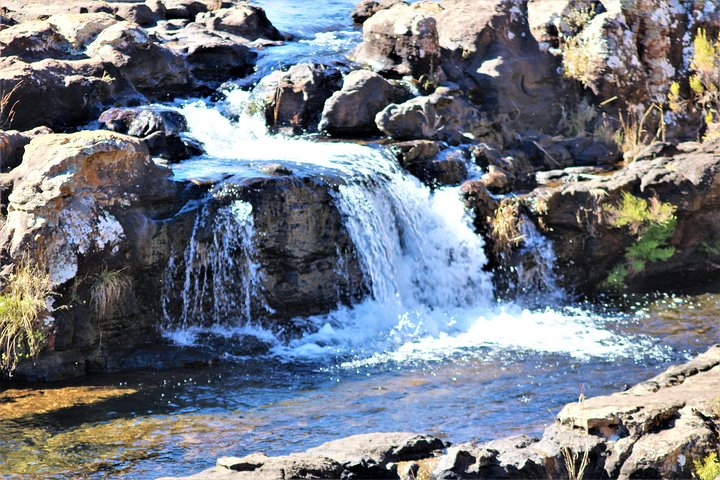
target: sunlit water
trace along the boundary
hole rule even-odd
[[[219,455],[256,453],[281,454],[301,450],[340,436],[377,431],[408,430],[438,435],[456,442],[522,433],[539,433],[563,404],[576,399],[582,389],[587,396],[609,393],[648,377],[670,363],[687,359],[718,339],[719,297],[712,295],[629,300],[621,307],[567,304],[548,269],[540,280],[547,306],[529,309],[524,302],[498,303],[494,298],[480,238],[474,235],[455,186],[432,192],[402,170],[380,147],[269,135],[261,119],[246,112],[251,93],[230,86],[223,101],[187,100],[174,105],[187,116],[191,134],[204,143],[208,154],[174,167],[176,179],[217,180],[232,176],[257,175],[258,166],[280,162],[302,175],[332,174],[346,179],[333,198],[358,251],[371,295],[359,304],[301,320],[305,334],[283,342],[269,329],[259,329],[247,310],[230,319],[221,306],[222,297],[235,295],[230,287],[220,291],[214,312],[196,312],[193,298],[201,288],[190,274],[179,288],[187,289],[182,319],[164,319],[167,338],[180,345],[197,345],[202,331],[231,338],[234,333],[256,335],[271,346],[267,354],[253,358],[228,357],[220,366],[191,370],[113,375],[39,389],[13,389],[0,393],[0,474],[145,478],[192,473],[211,466]],[[308,9],[305,1],[261,1],[275,25],[298,40],[263,52],[257,76],[301,60],[335,62],[360,39],[349,21],[350,1],[324,1],[317,9]],[[253,294],[253,275],[261,275],[262,265],[255,265],[249,240],[253,236],[252,206],[237,202],[221,214],[233,245],[218,244],[209,261],[222,278],[224,268],[246,268],[248,280],[238,292],[238,302]],[[537,232],[526,231],[539,260],[550,267],[554,256]],[[227,251],[243,250],[243,259],[225,264]]]

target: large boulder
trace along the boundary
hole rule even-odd
[[[378,11],[363,24],[363,42],[349,55],[352,60],[367,65],[379,73],[399,77],[409,75],[419,79],[424,75],[437,79],[443,77],[440,68],[440,47],[435,17],[443,10],[437,4],[430,2],[422,2],[410,5],[399,3],[388,9]]]
[[[439,43],[442,50],[442,68],[449,79],[458,83],[467,93],[472,101],[489,111],[508,114],[520,126],[531,127],[541,131],[554,130],[560,115],[558,103],[563,104],[562,91],[558,73],[558,61],[539,46],[528,28],[526,3],[506,0],[445,0],[439,3],[443,10],[436,15]]]
[[[150,97],[164,99],[180,94],[189,92],[192,86],[191,79],[187,66],[183,57],[172,50],[155,42],[146,31],[138,25],[127,22],[119,22],[102,31],[92,43],[87,47],[87,54],[102,61],[113,65],[142,93]]]
[[[429,139],[446,141],[455,144],[466,142],[487,134],[487,124],[483,120],[479,111],[467,100],[458,94],[445,88],[439,88],[436,92],[428,96],[418,97],[400,104],[391,104],[377,114],[375,121],[378,129],[390,137],[397,140]]]
[[[261,80],[255,90],[255,95],[262,105],[268,125],[274,128],[282,128],[287,127],[297,130],[315,130],[319,123],[324,104],[336,89],[340,88],[342,80],[340,72],[335,68],[317,64],[299,64],[293,66],[285,72],[281,71],[276,71]]]
[[[0,91],[7,93],[10,108],[0,113],[0,124],[20,130],[28,129],[42,125],[55,129],[61,129],[85,123],[96,118],[102,111],[105,105],[112,103],[121,105],[145,100],[121,74],[115,67],[92,60],[82,60],[68,61],[49,59],[27,63],[15,57],[0,57]]]
[[[35,136],[47,133],[53,133],[45,127],[39,127],[39,128],[24,132],[12,131],[0,131],[0,172],[5,173],[20,165],[24,154],[25,148]]]
[[[57,28],[49,22],[37,20],[16,25],[0,30],[0,57],[16,56],[28,61],[44,58],[69,58],[72,46],[64,36],[58,32]]]
[[[376,115],[391,103],[401,103],[408,98],[404,90],[393,85],[378,74],[365,70],[352,71],[345,78],[341,90],[337,91],[325,102],[319,126],[319,130],[338,136],[360,136],[379,133],[375,120]]]
[[[173,210],[177,188],[169,170],[153,163],[141,140],[107,131],[85,131],[73,134],[49,134],[36,136],[26,148],[22,164],[1,179],[5,188],[10,190],[7,217],[0,232],[0,253],[4,268],[29,257],[48,270],[56,294],[52,321],[49,325],[49,341],[35,368],[31,364],[23,365],[18,374],[22,378],[49,380],[84,374],[89,371],[105,371],[117,369],[122,356],[139,345],[158,341],[157,324],[161,314],[158,293],[166,260],[161,237],[157,237],[161,223],[154,218],[170,215]],[[114,294],[102,291],[109,278],[117,279]]]
[[[241,4],[229,8],[225,8],[208,13],[203,19],[207,27],[211,30],[226,32],[244,39],[247,41],[253,41],[259,39],[274,40],[278,41],[284,39],[283,35],[276,29],[268,19],[263,9],[256,6],[245,4]]]

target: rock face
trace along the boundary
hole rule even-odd
[[[216,188],[198,210],[190,212],[196,233],[187,234],[175,243],[173,249],[178,255],[171,263],[166,299],[171,324],[188,320],[196,324],[239,323],[249,319],[265,319],[269,328],[277,327],[278,322],[290,330],[296,329],[288,320],[295,317],[324,313],[333,309],[339,303],[350,303],[366,294],[363,275],[354,248],[331,196],[333,185],[338,179],[322,179],[296,176],[287,170],[276,168],[267,174],[235,182],[232,178]],[[214,278],[224,279],[222,284],[211,283]],[[247,271],[247,264],[255,264],[254,271]],[[245,300],[247,292],[252,292],[250,303]],[[188,282],[194,286],[188,291],[183,291]],[[207,291],[215,291],[215,296],[202,295]]]
[[[626,250],[635,239],[626,229],[612,228],[608,208],[618,204],[622,192],[628,192],[639,198],[656,198],[675,207],[678,221],[669,243],[675,252],[668,260],[648,262],[644,270],[628,277],[625,283],[630,287],[641,290],[674,287],[686,284],[697,284],[697,278],[711,278],[717,271],[714,246],[719,238],[717,211],[720,200],[720,146],[716,141],[703,144],[691,143],[679,145],[679,150],[664,144],[655,144],[629,166],[611,175],[588,177],[549,188],[539,188],[531,194],[531,198],[539,198],[547,208],[539,216],[547,229],[547,236],[563,248],[555,248],[558,255],[558,265],[568,286],[574,286],[580,291],[593,291],[604,281],[611,270],[622,260]]]
[[[547,428],[540,439],[522,435],[481,443],[470,443],[453,446],[433,437],[402,433],[358,435],[330,442],[302,453],[281,457],[269,457],[257,453],[243,458],[225,457],[219,459],[216,467],[187,478],[270,478],[285,464],[291,472],[299,462],[306,462],[313,478],[414,478],[423,463],[430,472],[428,479],[470,479],[493,478],[516,479],[539,478],[565,478],[577,475],[583,453],[588,452],[588,463],[582,474],[587,478],[609,479],[652,478],[690,478],[692,474],[692,459],[700,459],[720,446],[720,435],[712,409],[717,401],[717,386],[720,381],[720,344],[688,363],[670,368],[665,372],[624,392],[567,405],[559,414],[555,423]],[[577,458],[576,472],[568,473],[563,452]]]
[[[369,18],[379,11],[390,8],[395,5],[406,2],[399,0],[363,0],[356,5],[351,14],[354,23],[358,24],[362,24]]]
[[[387,106],[392,103],[400,103],[407,99],[407,94],[400,88],[393,85],[378,74],[365,70],[352,71],[345,78],[341,90],[336,92],[325,102],[319,127],[320,130],[336,136],[359,136],[379,133],[375,120],[376,115]]]
[[[276,71],[261,80],[255,91],[263,107],[267,123],[273,128],[290,128],[296,130],[316,130],[324,104],[334,91],[340,88],[341,82],[341,75],[337,69],[315,64],[300,64],[292,67],[286,72]]]
[[[40,361],[40,365],[56,365],[46,370],[41,366],[26,372],[28,378],[47,375],[46,379],[82,374],[90,370],[111,370],[117,367],[101,349],[101,344],[115,355],[157,338],[155,327],[159,304],[148,300],[150,290],[158,287],[156,277],[164,264],[153,245],[153,237],[158,227],[154,219],[172,209],[176,193],[169,171],[151,162],[146,148],[139,140],[110,132],[83,132],[69,135],[51,134],[36,136],[26,148],[22,164],[3,178],[3,183],[11,188],[6,220],[0,231],[0,250],[3,266],[29,256],[48,269],[58,297],[55,304],[68,306],[55,311],[51,347]],[[109,271],[119,272],[128,282],[118,296],[109,300],[107,311],[100,312],[91,298]]]

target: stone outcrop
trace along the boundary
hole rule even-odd
[[[619,203],[622,192],[628,192],[639,198],[655,198],[676,207],[677,224],[670,240],[674,253],[668,260],[648,262],[643,271],[629,276],[626,285],[641,290],[657,288],[676,288],[684,284],[697,284],[698,278],[712,278],[717,272],[714,246],[720,237],[717,214],[720,198],[720,146],[717,141],[703,144],[689,143],[675,146],[659,143],[651,145],[630,165],[612,174],[566,178],[561,185],[539,188],[530,195],[531,203],[540,198],[542,207],[538,215],[546,229],[547,236],[563,248],[556,248],[558,264],[566,284],[580,291],[591,291],[599,287],[612,269],[622,261],[626,250],[635,239],[628,230],[612,227],[609,209]]]
[[[387,478],[413,479],[422,467],[430,479],[470,479],[493,478],[516,479],[539,478],[568,478],[565,455],[576,457],[576,476],[585,451],[588,459],[583,475],[587,478],[691,478],[692,460],[700,459],[720,446],[718,422],[712,409],[717,407],[717,386],[720,381],[720,344],[686,364],[669,368],[665,372],[622,393],[586,399],[566,405],[558,415],[555,423],[547,428],[541,439],[522,435],[481,443],[472,442],[453,446],[436,438],[408,433],[378,433],[353,436],[330,442],[303,452],[282,457],[269,457],[262,454],[253,454],[242,458],[226,457],[218,459],[216,467],[186,478],[271,478],[283,468],[296,472],[296,465],[301,464],[316,478]]]
[[[260,39],[271,40],[284,40],[284,36],[270,23],[263,9],[252,5],[242,4],[229,8],[225,8],[208,12],[205,16],[201,16],[198,20],[205,23],[208,29],[229,33],[247,40],[252,41]]]
[[[361,0],[354,8],[351,14],[354,23],[361,25],[369,18],[379,11],[391,8],[393,6],[400,3],[407,3],[402,0]]]

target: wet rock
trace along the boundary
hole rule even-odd
[[[563,182],[567,183],[572,182],[577,182],[585,180],[592,180],[598,178],[598,174],[608,173],[608,170],[600,167],[569,167],[564,169],[544,171],[535,173],[535,180],[538,185],[551,185],[557,182]]]
[[[442,8],[429,1],[410,5],[400,3],[388,9],[379,11],[363,23],[363,42],[349,55],[353,61],[370,66],[374,70],[382,74],[400,77],[408,75],[418,78],[424,75],[434,78],[442,78],[442,73],[439,69],[440,63],[440,48],[435,16]]]
[[[487,238],[490,226],[490,219],[493,217],[497,207],[497,202],[491,195],[484,182],[479,180],[470,180],[463,183],[461,187],[461,193],[467,208],[472,210],[475,230],[480,234]]]
[[[360,25],[376,13],[382,10],[388,9],[398,4],[407,4],[402,0],[361,0],[354,8],[351,14],[353,22]]]
[[[225,8],[211,12],[202,19],[210,30],[214,30],[229,33],[250,41],[260,39],[273,40],[277,41],[284,40],[284,36],[271,24],[262,8],[256,6],[245,4],[241,4],[229,8]]]
[[[291,67],[287,72],[277,71],[262,79],[256,89],[256,94],[262,103],[268,125],[274,128],[288,127],[297,130],[316,130],[319,122],[323,106],[334,91],[340,88],[342,80],[340,72],[334,68],[316,64],[301,64]]]
[[[106,111],[99,117],[99,122],[111,130],[141,138],[148,147],[152,156],[172,161],[180,161],[202,153],[202,146],[196,141],[184,134],[187,130],[187,123],[183,115],[175,110],[161,107],[139,107],[135,108],[113,108]]]
[[[466,165],[470,155],[463,151],[452,149],[441,151],[442,146],[439,142],[425,141],[412,141],[393,145],[391,148],[396,151],[397,159],[405,169],[425,183],[431,186],[459,184],[467,178],[468,173]]]
[[[504,150],[499,152],[491,160],[486,173],[482,175],[481,180],[491,192],[496,194],[507,193],[515,190],[532,188],[534,185],[536,167],[529,161],[525,152],[518,150]]]
[[[486,132],[486,124],[482,119],[480,113],[465,99],[444,88],[440,88],[430,96],[418,97],[401,104],[392,104],[378,113],[375,120],[378,128],[389,137],[398,140],[425,139],[446,141],[452,144],[459,144],[480,136]]]
[[[291,169],[281,164],[268,164],[261,167],[260,166],[260,170],[269,175],[278,176],[292,175],[293,173]]]
[[[380,132],[375,123],[375,116],[391,103],[400,103],[408,99],[406,93],[401,89],[396,87],[378,74],[364,70],[352,71],[345,78],[341,90],[336,92],[325,102],[319,126],[319,130],[338,136],[359,136],[376,134]]]

